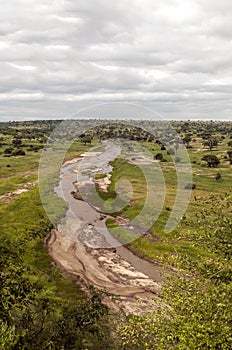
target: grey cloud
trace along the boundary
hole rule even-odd
[[[4,4],[4,10],[0,15],[0,71],[1,75],[0,98],[0,116],[5,118],[26,116],[34,118],[42,117],[63,116],[72,113],[77,109],[96,102],[115,101],[130,101],[154,106],[160,114],[164,113],[167,118],[215,118],[229,118],[231,110],[231,83],[225,80],[232,72],[232,36],[232,4],[230,0],[204,0],[169,0],[165,1],[141,0],[120,0],[114,3],[104,0],[77,1],[69,0],[46,1],[42,0],[38,3],[34,0],[13,0]]]

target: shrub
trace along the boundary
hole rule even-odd
[[[9,147],[8,149],[7,147],[4,151],[4,155],[5,154],[7,155],[12,154],[13,150],[13,148]]]
[[[15,150],[12,154],[12,155],[17,156],[25,156],[26,155],[25,151],[21,150],[22,149],[19,149]]]
[[[15,138],[17,139],[13,139],[12,144],[15,146],[21,146],[22,144],[22,140],[20,139]]]
[[[181,158],[180,157],[176,157],[175,159],[175,163],[180,163],[181,162]]]
[[[163,160],[163,154],[162,153],[158,153],[153,157],[157,160]]]
[[[192,183],[188,183],[187,185],[186,183],[185,189],[195,189],[196,188],[196,184]]]
[[[206,155],[202,158],[202,162],[203,161],[207,162],[208,167],[216,167],[219,163],[220,165],[220,161],[216,155]]]
[[[175,154],[175,150],[171,148],[171,150],[170,148],[167,152],[168,155],[174,155]]]
[[[221,173],[218,172],[215,176],[215,180],[217,181],[221,180],[222,176]]]

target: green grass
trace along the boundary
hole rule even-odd
[[[32,267],[36,272],[38,278],[43,279],[43,282],[48,291],[54,292],[55,298],[64,299],[74,300],[80,297],[81,294],[79,288],[74,280],[67,278],[62,276],[62,270],[58,266],[54,266],[53,260],[48,254],[47,248],[44,245],[43,241],[39,237],[38,239],[34,239],[31,243],[27,245],[24,257],[25,264]]]
[[[78,140],[73,142],[70,148],[68,149],[64,159],[64,161],[67,161],[80,156],[83,153],[88,152],[91,148],[95,146],[97,142],[96,139],[93,139],[91,144],[85,144],[79,141]]]
[[[1,219],[0,223],[1,237],[2,241],[6,240],[15,246],[21,248],[21,256],[23,264],[28,267],[28,275],[29,279],[40,281],[46,289],[48,294],[56,299],[74,301],[83,297],[82,293],[79,288],[73,280],[63,276],[59,267],[55,267],[53,262],[44,244],[44,238],[52,227],[51,223],[43,208],[39,194],[38,185],[32,189],[15,197],[11,197],[9,203],[0,203],[0,213]],[[4,149],[11,146],[12,138],[10,137],[3,140],[9,143],[0,149],[0,196],[24,187],[23,185],[38,179],[38,169],[41,153],[43,151],[35,152],[26,150],[26,149],[31,142],[27,144],[24,142],[26,154],[25,156],[17,156],[5,157],[3,153]],[[51,193],[46,199],[46,209],[52,221],[56,218],[63,215],[67,207],[65,202]],[[79,142],[75,142],[68,151],[65,157],[65,161],[79,156],[88,150],[90,146],[86,146]],[[44,184],[44,188],[48,193],[58,179],[55,175],[57,168],[47,169],[48,175]],[[35,141],[32,145],[37,145]]]
[[[52,266],[52,260],[48,253],[43,241],[46,234],[48,233],[52,226],[43,208],[37,187],[15,197],[11,197],[10,203],[0,203],[0,212],[1,220],[0,224],[1,230],[1,241],[6,239],[14,245],[19,245],[24,253],[20,256],[23,260],[23,264],[29,268],[29,278],[39,280],[45,287],[47,293],[62,300],[75,300],[82,294],[74,281],[68,278],[63,277],[58,267]],[[11,138],[7,138],[3,141],[9,143],[0,149],[0,196],[24,187],[23,185],[38,179],[38,169],[41,153],[41,151],[37,152],[27,151],[29,143],[22,148],[26,151],[26,156],[18,156],[4,157],[3,150],[11,145]],[[64,205],[62,200],[56,208],[56,215],[62,215]],[[51,213],[54,208],[53,202],[51,199]],[[59,199],[56,198],[56,203],[58,203]],[[33,145],[39,145],[34,142]]]
[[[106,177],[106,174],[96,174],[95,177],[95,179],[102,179]]]
[[[10,176],[6,178],[2,178],[0,184],[0,195],[6,194],[7,193],[12,192],[18,189],[19,188],[23,187],[23,185],[33,181],[37,180],[37,174],[28,174],[26,175],[18,175]]]
[[[146,145],[153,154],[159,153],[163,153],[165,158],[169,161],[165,163],[160,163],[165,180],[166,188],[166,195],[164,207],[160,214],[158,219],[151,228],[151,232],[157,240],[150,237],[140,238],[132,241],[129,246],[138,254],[153,259],[159,259],[163,261],[169,260],[171,262],[173,256],[176,264],[176,257],[183,257],[188,256],[196,260],[203,261],[214,254],[199,246],[196,246],[193,242],[186,239],[177,240],[181,232],[182,237],[189,230],[194,231],[196,228],[186,226],[184,222],[180,223],[176,229],[170,233],[165,233],[164,228],[173,206],[175,200],[177,180],[176,175],[175,166],[170,162],[170,157],[165,155],[166,151],[160,151],[159,146],[146,143]],[[198,150],[201,146],[199,140],[194,144],[194,148],[189,150],[190,159],[197,164],[192,164],[193,172],[193,182],[197,186],[192,192],[191,199],[185,215],[189,219],[193,219],[205,208],[205,204],[209,199],[211,195],[222,195],[231,190],[231,167],[227,160],[223,159],[227,149],[226,145],[228,140],[226,139],[219,145],[217,149],[212,151],[220,158],[221,162],[218,168],[209,168],[201,162],[202,155],[210,153],[205,149]],[[133,186],[133,195],[131,199],[130,205],[126,206],[119,214],[124,216],[132,220],[138,215],[143,207],[146,194],[146,182],[142,173],[136,165],[132,165],[121,159],[117,159],[111,163],[113,167],[111,181],[109,188],[109,195],[114,192],[117,181],[123,178],[127,179]],[[126,241],[130,239],[125,232],[114,230],[114,233],[122,240]],[[222,176],[222,180],[217,182],[214,177],[219,170]],[[109,228],[115,228],[115,223],[107,220],[107,224]],[[206,207],[210,208],[208,202]]]
[[[0,206],[1,224],[1,239],[4,240],[4,236],[15,245],[20,244],[24,252],[22,256],[24,264],[30,268],[31,278],[35,278],[42,282],[49,293],[53,293],[55,298],[60,298],[66,300],[66,298],[77,298],[80,290],[72,280],[63,277],[58,268],[51,267],[52,260],[48,254],[47,248],[44,245],[43,241],[45,236],[52,227],[43,209],[37,188],[34,189],[22,194],[10,204],[3,204]]]
[[[7,158],[2,156],[0,158],[0,178],[9,177],[13,175],[21,173],[22,174],[33,171],[37,172],[39,163],[40,155],[39,153],[34,153],[36,154],[31,154],[24,156],[11,157]],[[11,165],[8,168],[7,165]]]

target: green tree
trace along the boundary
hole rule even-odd
[[[202,159],[202,161],[205,161],[207,163],[208,167],[215,167],[219,165],[220,163],[220,161],[216,155],[205,155]]]
[[[154,159],[162,161],[160,160],[163,160],[163,154],[161,153],[157,153],[154,157]]]
[[[22,140],[20,138],[16,138],[12,140],[12,143],[13,145],[18,147],[22,145]]]
[[[92,141],[90,136],[85,136],[81,138],[81,142],[83,142],[86,146],[87,143],[91,144]]]
[[[203,142],[203,146],[206,147],[208,147],[211,152],[215,146],[216,147],[217,147],[219,142],[218,139],[218,138],[211,136],[213,137],[211,137],[205,141]]]
[[[183,139],[183,143],[188,147],[192,139],[191,138],[189,135],[186,135]]]
[[[9,147],[10,148],[6,148],[4,151],[4,154],[7,155],[11,155],[13,151],[13,148]]]

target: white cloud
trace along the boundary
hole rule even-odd
[[[9,62],[8,64],[12,67],[20,70],[27,71],[35,71],[37,68],[35,66],[27,65],[20,65],[12,63]]]
[[[4,4],[4,10],[0,14],[0,71],[1,75],[0,98],[1,102],[0,115],[5,118],[26,116],[31,117],[61,117],[74,112],[85,105],[97,102],[112,101],[129,101],[151,106],[166,117],[195,118],[231,118],[231,83],[230,79],[232,72],[232,2],[228,0],[168,0],[164,1],[142,0],[120,0],[114,3],[104,0],[75,1],[71,0],[44,1],[24,0],[13,0]]]

